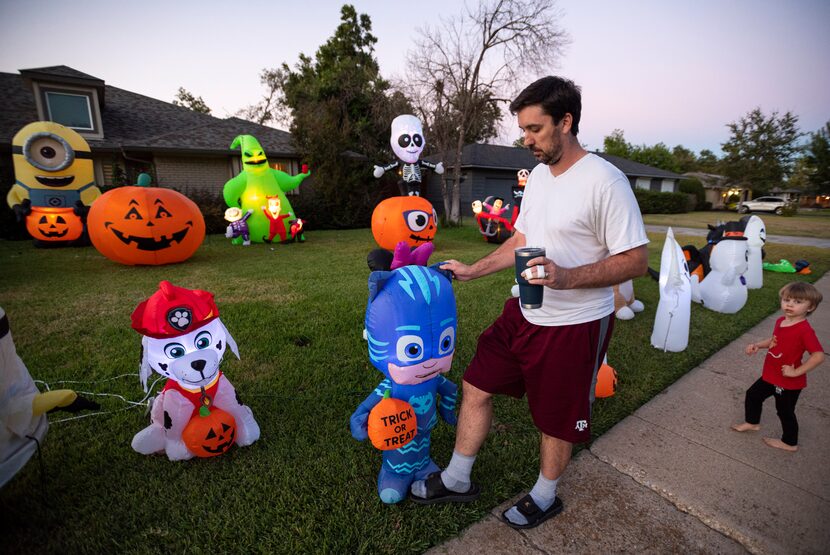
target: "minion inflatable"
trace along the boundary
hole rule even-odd
[[[53,246],[76,243],[85,237],[85,217],[92,202],[102,194],[95,184],[92,158],[89,145],[77,132],[54,122],[42,121],[26,125],[14,136],[12,150],[16,181],[7,195],[7,203],[14,211],[19,221],[25,221],[27,229],[39,246]]]

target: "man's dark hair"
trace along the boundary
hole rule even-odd
[[[570,80],[554,76],[549,76],[540,79],[526,87],[509,106],[511,113],[515,114],[527,106],[540,105],[544,112],[552,117],[554,124],[558,125],[566,113],[570,113],[573,119],[571,134],[577,137],[581,111],[581,89]]]

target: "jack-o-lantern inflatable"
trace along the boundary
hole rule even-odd
[[[383,399],[370,411],[367,426],[368,437],[376,448],[382,450],[392,450],[401,448],[411,442],[417,434],[417,421],[412,405],[406,401],[390,397],[390,390],[386,390]]]
[[[193,417],[182,432],[182,439],[189,450],[198,457],[211,457],[220,455],[228,451],[235,441],[236,424],[233,415],[216,407],[211,407],[208,402],[201,407],[197,415]]]
[[[30,235],[38,241],[51,242],[63,242],[74,241],[80,238],[84,229],[81,218],[75,214],[73,208],[66,207],[58,208],[33,206],[30,213],[26,218],[26,228]]]
[[[150,178],[139,176],[139,185],[122,187],[109,191],[96,200],[89,212],[88,221],[89,234],[93,244],[99,252],[111,260],[128,265],[163,265],[187,260],[200,246],[205,237],[205,225],[203,216],[197,205],[185,196],[171,189],[141,186]]]
[[[433,207],[430,202],[420,196],[400,196],[386,199],[378,204],[372,215],[372,233],[378,245],[383,249],[394,250],[396,245],[403,240],[411,247],[417,247],[433,240],[437,231],[437,216]]]

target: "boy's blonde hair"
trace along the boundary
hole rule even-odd
[[[808,311],[808,315],[814,311],[822,300],[823,296],[811,283],[800,282],[792,282],[787,284],[780,289],[779,294],[780,299],[788,298],[810,302],[813,307]]]

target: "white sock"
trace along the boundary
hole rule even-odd
[[[467,456],[454,451],[450,462],[446,469],[441,473],[442,482],[447,489],[459,493],[467,492],[471,485],[470,478],[471,472],[476,456]],[[426,490],[425,480],[418,480],[412,483],[410,490],[413,495],[424,499],[427,495]]]
[[[472,469],[477,455],[467,456],[454,451],[450,462],[441,475],[442,481],[448,489],[461,493],[465,492],[470,489],[471,482],[470,478]]]
[[[540,471],[538,479],[532,490],[530,491],[530,495],[538,507],[543,511],[548,509],[555,502],[558,479],[550,480],[544,477]],[[520,513],[516,507],[511,507],[504,516],[514,524],[527,525],[527,519]]]

